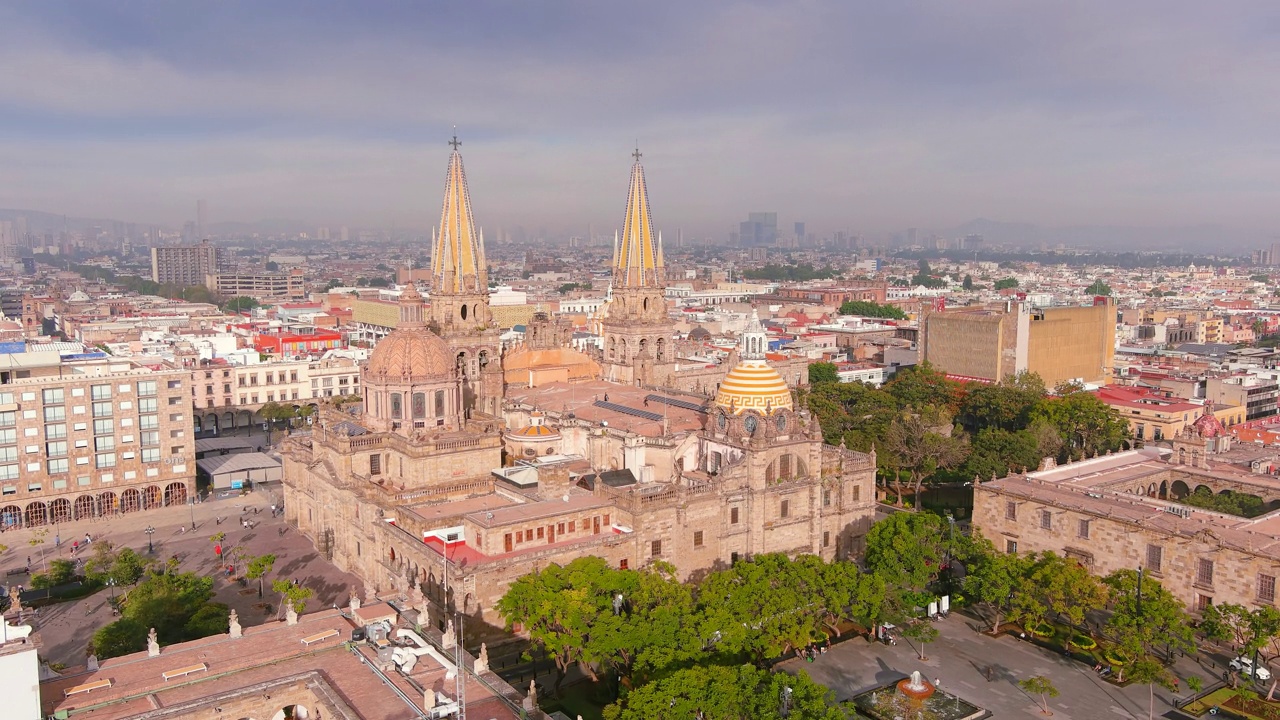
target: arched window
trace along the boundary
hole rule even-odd
[[[436,390],[434,397],[434,417],[442,417],[445,413],[445,396],[443,390]]]
[[[390,405],[391,417],[394,419],[400,419],[403,417],[402,402],[402,393],[391,393]]]
[[[460,314],[462,320],[466,320],[468,315],[468,308],[465,304],[461,306]]]
[[[414,419],[423,419],[426,415],[426,404],[425,393],[420,392],[412,394],[412,413]]]

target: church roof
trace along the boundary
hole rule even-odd
[[[749,408],[764,412],[771,412],[781,409],[793,409],[793,402],[790,390],[783,379],[776,370],[764,363],[748,361],[740,364],[731,370],[721,383],[714,402],[718,407],[738,415]]]
[[[447,344],[435,334],[424,328],[397,329],[376,344],[365,369],[366,378],[378,379],[415,378],[440,378],[450,376],[454,368],[453,356]]]
[[[664,283],[664,264],[660,234],[655,242],[648,196],[643,167],[639,160],[641,155],[638,150],[634,154],[635,160],[632,170],[622,234],[615,237],[615,246],[613,262],[613,287],[662,287]]]
[[[515,431],[511,433],[512,436],[524,438],[541,439],[548,439],[558,437],[560,434],[553,428],[543,425],[530,425]]]
[[[487,292],[487,275],[482,234],[476,230],[462,158],[457,148],[461,144],[455,137],[451,144],[454,148],[449,161],[440,225],[435,231],[433,240],[432,271],[434,282],[433,293]]]

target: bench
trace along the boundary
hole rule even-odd
[[[6,576],[11,576],[24,575],[29,573],[29,569],[25,567],[20,567],[6,571]]]
[[[64,690],[64,696],[67,697],[82,693],[87,693],[99,689],[108,688],[112,686],[112,681],[109,679],[104,679],[82,684]]]
[[[162,674],[163,678],[166,682],[171,679],[182,677],[193,673],[207,670],[207,666],[203,663],[193,665],[184,667],[173,670],[167,671]]]
[[[310,646],[310,645],[336,636],[340,633],[335,629],[332,629],[325,631],[302,638],[301,641],[304,645]]]

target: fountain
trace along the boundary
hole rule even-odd
[[[903,679],[897,683],[897,688],[898,692],[910,699],[921,703],[935,693],[936,688],[924,679],[922,674],[918,670],[912,672],[909,678]]]
[[[851,701],[861,715],[879,720],[973,720],[988,716],[985,710],[944,691],[924,678],[920,671],[913,671],[909,677],[855,696]]]

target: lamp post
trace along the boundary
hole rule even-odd
[[[149,525],[144,529],[144,533],[148,536],[148,551],[153,554],[154,552],[152,540],[152,536],[155,532],[155,528]]]
[[[188,497],[188,503],[191,515],[191,529],[194,531],[196,528],[196,522],[194,517],[194,513],[195,497]]]

